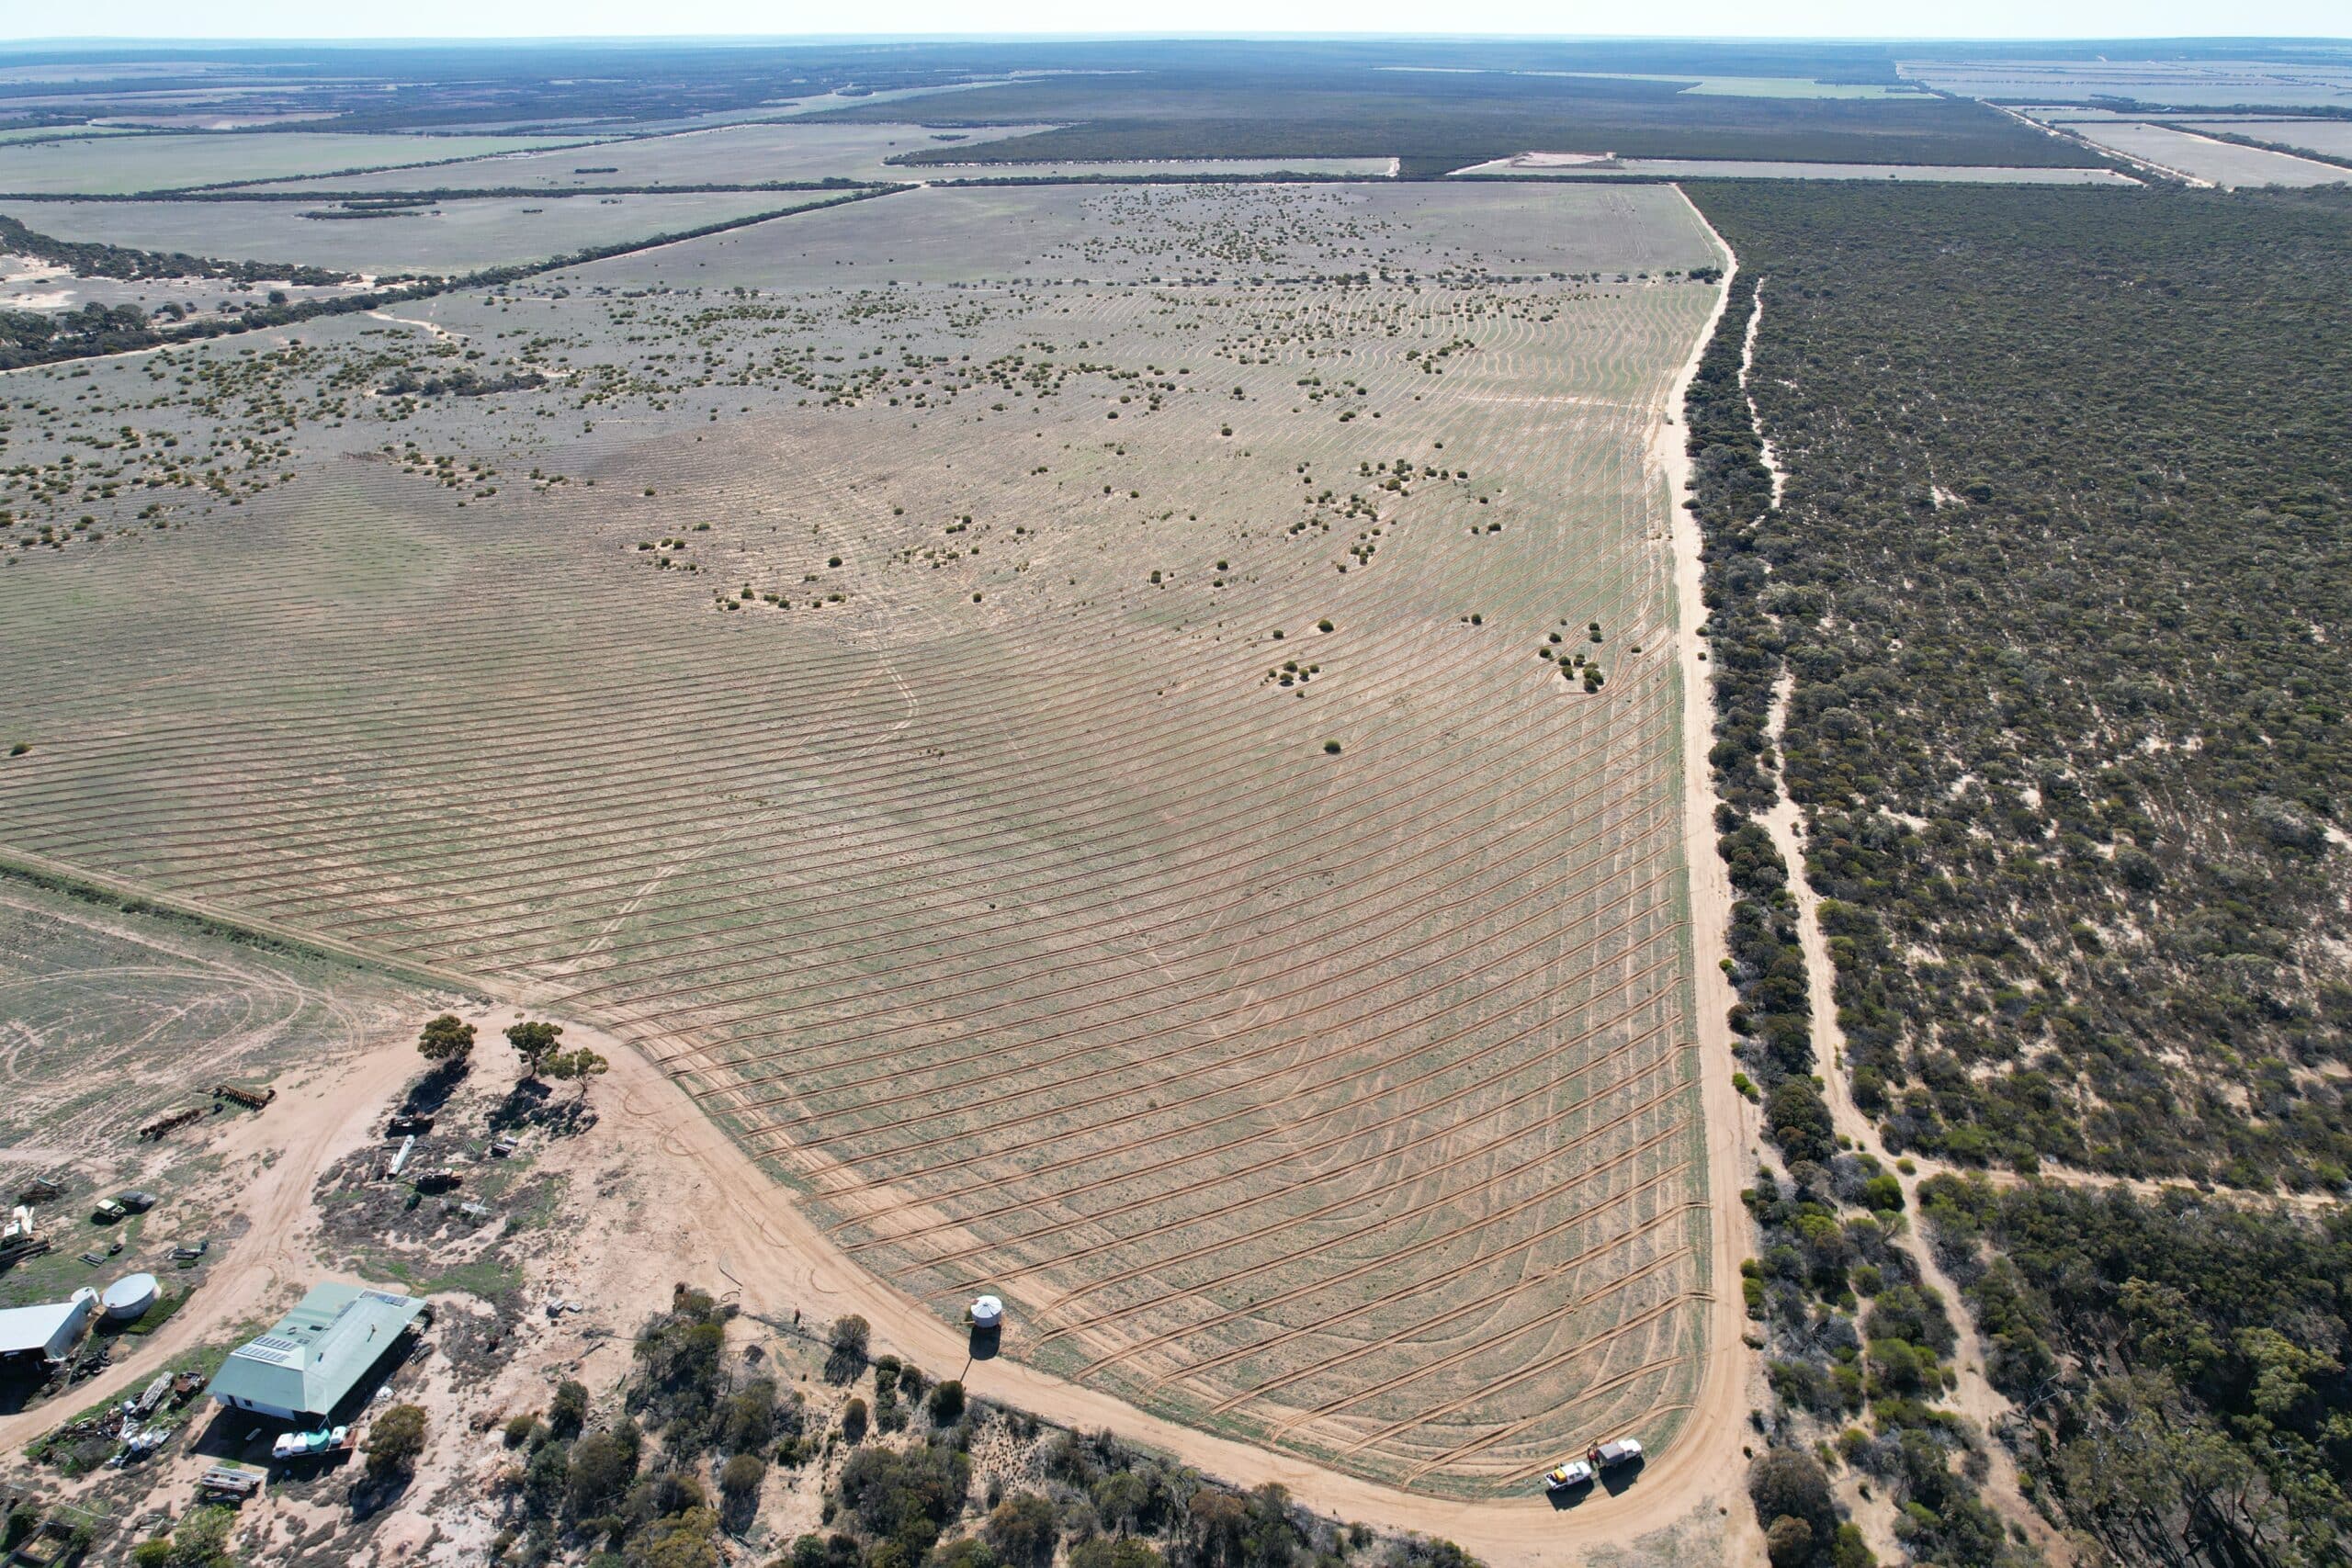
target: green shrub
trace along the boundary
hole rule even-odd
[[[409,1478],[424,1450],[427,1426],[427,1412],[414,1404],[396,1404],[376,1417],[369,1427],[367,1445],[367,1471],[371,1479]]]

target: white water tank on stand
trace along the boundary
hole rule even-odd
[[[993,1329],[1001,1326],[1003,1311],[1003,1306],[1000,1299],[993,1295],[982,1295],[976,1299],[968,1311],[973,1327],[983,1329]]]

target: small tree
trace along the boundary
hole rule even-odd
[[[580,1099],[584,1100],[590,1084],[594,1078],[608,1071],[609,1063],[603,1055],[585,1046],[568,1052],[555,1052],[547,1056],[542,1066],[545,1076],[554,1080],[577,1082]]]
[[[590,1395],[584,1385],[574,1380],[564,1380],[559,1383],[548,1409],[547,1424],[552,1435],[560,1439],[569,1440],[578,1438],[584,1427]]]
[[[952,1425],[963,1416],[966,1404],[965,1392],[959,1380],[944,1380],[933,1388],[929,1397],[927,1408],[934,1424],[943,1427]]]
[[[865,1347],[873,1338],[873,1325],[854,1312],[845,1312],[832,1321],[832,1354],[826,1358],[826,1372],[833,1378],[854,1378],[865,1369]]]
[[[1116,1470],[1104,1475],[1091,1487],[1091,1499],[1099,1517],[1117,1533],[1124,1535],[1130,1530],[1150,1500],[1150,1488],[1144,1479],[1129,1470]]]
[[[557,1042],[562,1032],[561,1026],[543,1021],[524,1021],[508,1027],[503,1033],[520,1059],[522,1078],[526,1081],[537,1078],[550,1056],[555,1054]]]
[[[427,1417],[422,1406],[406,1403],[393,1405],[373,1421],[367,1447],[367,1471],[369,1476],[378,1480],[410,1477],[424,1449]]]
[[[1767,1532],[1768,1554],[1773,1568],[1801,1568],[1814,1556],[1814,1539],[1811,1527],[1804,1519],[1784,1514],[1775,1519]]]
[[[469,1059],[476,1034],[475,1027],[459,1020],[455,1014],[444,1013],[427,1022],[422,1031],[418,1043],[419,1054],[429,1062],[454,1071],[462,1069]]]
[[[1031,1493],[1021,1493],[1006,1497],[993,1511],[982,1528],[982,1537],[1007,1568],[1048,1568],[1058,1539],[1058,1521],[1055,1508],[1046,1498]]]
[[[718,1484],[727,1515],[738,1521],[746,1523],[755,1508],[766,1471],[765,1462],[754,1453],[738,1453],[729,1458],[718,1472]]]

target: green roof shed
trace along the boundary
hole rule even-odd
[[[408,1325],[424,1311],[424,1303],[405,1294],[354,1285],[328,1283],[316,1286],[274,1328],[231,1353],[207,1392],[222,1405],[299,1423],[324,1419],[398,1343]]]

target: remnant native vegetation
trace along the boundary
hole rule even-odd
[[[1767,298],[1750,390],[1790,478],[1781,506],[1758,508],[1758,469],[1726,399],[1700,434],[1722,720],[1717,771],[1736,811],[1757,809],[1775,760],[1810,825],[1806,874],[1822,894],[1856,1099],[1894,1147],[2031,1170],[2045,1160],[2132,1175],[2203,1176],[2246,1187],[2342,1185],[2349,1170],[2344,831],[2352,500],[2339,434],[2352,420],[2352,199],[2341,192],[2249,195],[1937,188],[1836,191],[1722,185],[1696,193]],[[1776,749],[1766,736],[1773,688],[1787,682],[1786,733]]]

